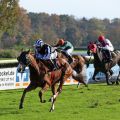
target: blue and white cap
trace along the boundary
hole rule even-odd
[[[37,47],[41,47],[45,44],[44,43],[42,39],[38,39],[37,41],[36,39],[34,46]]]

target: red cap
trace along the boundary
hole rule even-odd
[[[97,47],[96,44],[91,43],[88,45],[88,49],[92,51],[93,53],[97,53],[96,52]]]
[[[59,39],[58,43],[59,45],[63,45],[65,41],[63,39]]]
[[[105,39],[105,37],[101,35],[101,36],[98,37],[98,41],[101,42],[103,42]]]

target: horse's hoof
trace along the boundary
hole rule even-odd
[[[43,100],[42,103],[46,103],[46,100]]]
[[[113,86],[115,83],[114,81],[111,82]]]
[[[52,102],[51,97],[48,101],[48,102]]]
[[[55,110],[51,109],[50,110],[49,112],[53,112]]]
[[[47,101],[45,100],[40,100],[41,103],[45,103]]]
[[[89,88],[86,90],[91,90]]]
[[[109,84],[109,86],[113,84],[107,83],[108,86]]]
[[[119,82],[116,82],[116,85],[119,85]]]
[[[19,109],[23,109],[23,106],[19,106]]]

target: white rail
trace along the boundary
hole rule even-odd
[[[11,60],[0,60],[0,64],[6,64],[9,63],[7,64],[12,63],[17,63],[17,59],[13,59]]]

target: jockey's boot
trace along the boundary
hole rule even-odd
[[[72,55],[68,55],[68,61],[70,65],[73,61],[72,57],[70,56]]]
[[[69,64],[73,62],[73,60],[71,56],[71,55],[64,51],[61,52],[66,56],[67,59],[68,57],[68,62]]]
[[[59,65],[58,67],[56,59],[51,59],[53,60],[50,60],[53,66],[53,70],[55,70],[59,69]]]

